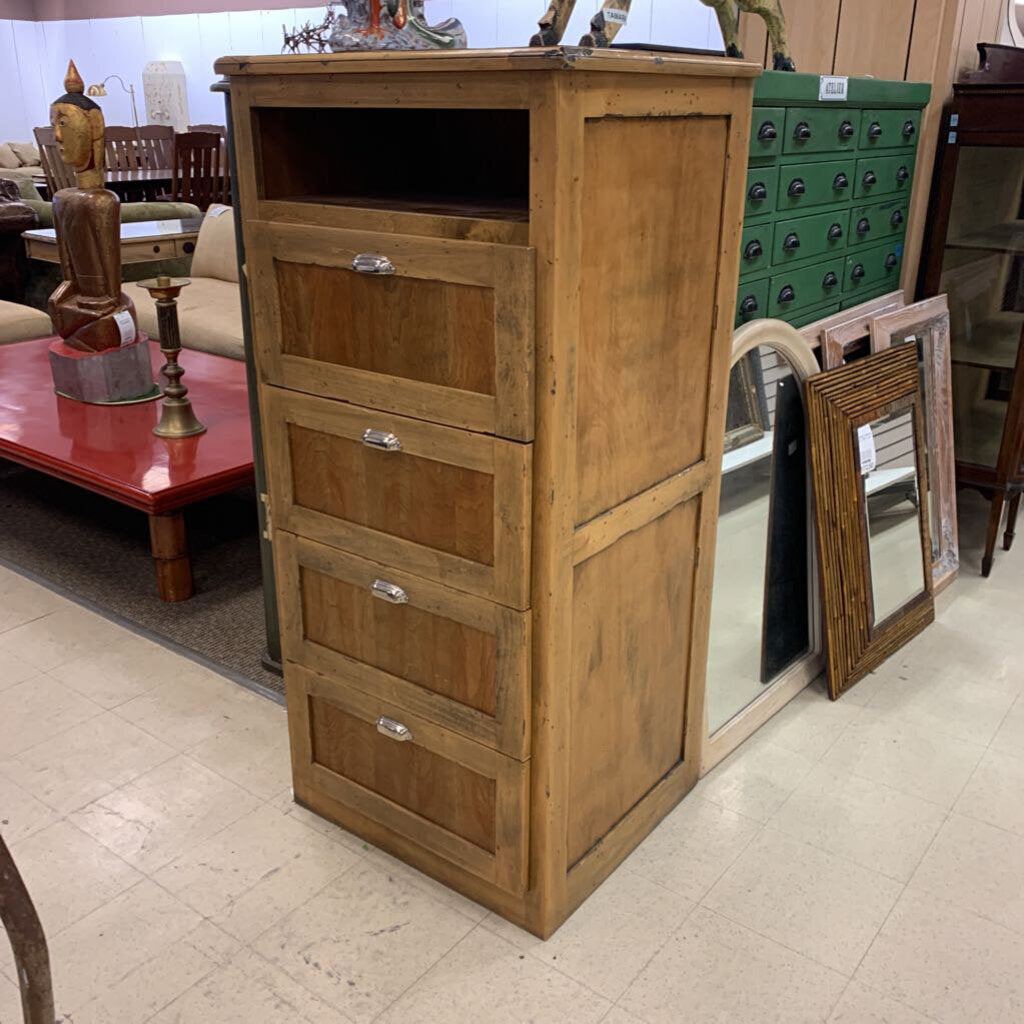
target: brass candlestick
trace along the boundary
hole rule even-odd
[[[201,434],[207,429],[196,417],[187,394],[189,390],[180,382],[185,370],[178,363],[181,347],[176,307],[177,298],[182,288],[190,284],[189,280],[162,276],[138,282],[156,301],[160,347],[167,361],[161,372],[168,382],[163,389],[164,397],[160,422],[152,429],[155,435],[168,438],[182,438]]]

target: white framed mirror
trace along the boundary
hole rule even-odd
[[[814,545],[803,380],[820,371],[810,344],[792,326],[777,320],[757,320],[740,328],[734,334],[720,495],[705,697],[706,739],[702,760],[703,774],[747,738],[822,671],[820,604]]]

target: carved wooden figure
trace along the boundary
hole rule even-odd
[[[739,12],[758,14],[765,22],[772,45],[774,70],[796,71],[789,48],[787,31],[780,0],[701,0],[705,5],[713,8],[717,14],[728,57],[743,58],[739,45],[737,24]],[[626,21],[632,0],[605,0],[603,6],[592,18],[589,32],[582,37],[580,45],[586,47],[608,47]],[[531,46],[553,46],[560,42],[577,0],[552,0],[548,10],[538,23],[540,31],[531,38]]]
[[[84,95],[84,84],[72,60],[64,82],[66,93],[51,105],[51,120],[62,159],[75,168],[77,186],[60,190],[53,196],[53,210],[63,281],[49,298],[48,308],[55,330],[71,348],[87,352],[98,352],[119,347],[137,336],[135,309],[131,300],[121,292],[120,237],[120,202],[116,194],[104,188],[104,117],[97,104]]]

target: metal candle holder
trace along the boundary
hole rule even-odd
[[[176,305],[180,290],[190,284],[190,280],[160,276],[156,278],[138,282],[156,301],[160,348],[167,361],[160,372],[168,382],[163,388],[164,396],[160,421],[152,430],[155,435],[167,438],[182,438],[201,434],[207,429],[196,417],[190,400],[187,396],[188,389],[180,382],[185,370],[178,363],[181,347]]]

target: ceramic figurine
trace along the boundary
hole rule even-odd
[[[727,57],[743,58],[738,41],[737,21],[739,12],[758,14],[765,22],[773,50],[773,65],[775,70],[796,71],[790,51],[781,0],[700,0],[716,12],[725,44]],[[607,0],[591,20],[590,31],[580,40],[580,47],[607,47],[626,22],[632,0]],[[560,42],[577,0],[552,0],[548,10],[538,23],[540,30],[530,41],[530,46],[554,46]]]
[[[467,45],[466,30],[457,19],[451,18],[435,26],[428,26],[425,20],[424,0],[350,0],[346,5],[347,14],[336,17],[330,39],[330,47],[334,52],[353,50],[414,50],[463,48]]]
[[[51,119],[60,156],[76,170],[76,187],[62,189],[53,196],[53,212],[63,281],[49,298],[48,311],[56,331],[70,348],[86,352],[97,352],[119,347],[137,337],[135,308],[131,300],[121,292],[120,201],[117,195],[104,187],[104,118],[98,104],[84,95],[84,84],[72,60],[64,84],[67,93],[51,104]]]

